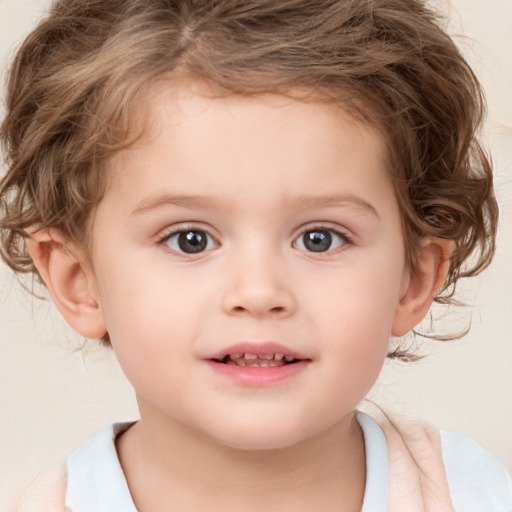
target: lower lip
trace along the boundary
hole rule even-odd
[[[294,363],[281,366],[271,367],[247,367],[220,363],[212,360],[206,361],[215,372],[223,376],[231,379],[239,384],[251,387],[258,387],[269,386],[278,384],[295,376],[304,371],[309,362],[305,360]]]

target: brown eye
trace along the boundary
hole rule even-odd
[[[326,252],[340,247],[346,243],[345,237],[333,230],[313,229],[305,232],[295,241],[294,246],[299,249],[310,252]]]
[[[175,233],[169,236],[165,242],[170,248],[178,252],[189,254],[197,254],[211,249],[217,245],[213,238],[205,232],[200,230],[189,230]]]

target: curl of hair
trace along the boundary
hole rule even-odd
[[[85,244],[89,218],[104,194],[109,158],[136,139],[130,124],[130,112],[149,84],[166,77],[187,77],[205,81],[230,94],[250,95],[310,91],[316,97],[339,105],[357,118],[378,127],[388,146],[388,168],[401,211],[408,259],[413,269],[420,239],[426,235],[454,240],[456,246],[446,282],[436,301],[451,303],[458,279],[475,275],[489,264],[494,253],[498,211],[493,192],[491,165],[476,136],[485,110],[482,92],[476,77],[435,15],[419,0],[211,0],[57,0],[46,19],[26,38],[13,63],[7,90],[7,114],[0,131],[8,169],[0,185],[0,255],[15,272],[37,273],[25,249],[26,232],[34,226],[59,229],[67,238]]]

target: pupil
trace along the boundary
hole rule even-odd
[[[307,249],[313,252],[322,252],[327,251],[330,247],[332,242],[332,238],[331,234],[327,231],[315,230],[317,231],[309,231],[304,234],[304,244]]]
[[[197,253],[202,251],[206,248],[207,244],[207,239],[206,235],[202,232],[198,231],[189,231],[181,233],[178,238],[178,244],[181,250],[186,253]]]

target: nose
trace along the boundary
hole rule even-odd
[[[292,315],[296,308],[296,302],[291,283],[289,278],[283,270],[282,265],[278,265],[276,260],[253,256],[242,258],[235,263],[230,261],[229,268],[229,275],[222,299],[222,307],[225,312],[231,315],[248,315],[256,317],[263,317],[268,316],[278,318],[283,318]]]

